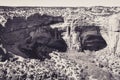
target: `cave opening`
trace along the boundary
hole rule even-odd
[[[75,28],[75,31],[79,33],[79,37],[78,35],[79,39],[78,41],[79,41],[81,45],[79,46],[81,51],[88,50],[93,51],[97,51],[102,49],[106,47],[107,45],[106,41],[105,41],[100,32],[100,30],[99,26],[79,26]]]

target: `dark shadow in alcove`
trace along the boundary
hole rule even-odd
[[[6,61],[7,58],[5,53],[1,47],[0,48],[0,62],[2,62]]]
[[[4,28],[0,23],[0,35],[4,32]]]
[[[6,49],[8,51],[13,53],[14,54],[27,58],[31,58],[44,60],[46,58],[50,58],[49,53],[51,53],[53,51],[65,52],[67,49],[67,45],[64,40],[63,40],[61,35],[61,31],[60,31],[56,28],[57,29],[52,29],[50,26],[50,25],[59,23],[64,22],[64,18],[61,16],[54,16],[48,15],[46,14],[42,15],[38,13],[34,13],[36,14],[30,15],[27,19],[24,17],[13,17],[13,19],[9,18],[5,24],[5,32],[4,29],[2,31],[0,30],[0,35],[1,41],[3,45]],[[32,32],[38,32],[38,33],[34,35],[33,34],[34,38],[31,38],[30,33]],[[0,29],[2,28],[4,28],[0,25]]]
[[[100,31],[99,26],[79,26],[74,29],[76,30],[74,31],[79,32],[79,40],[81,44],[80,48],[81,46],[81,51],[88,50],[93,51],[97,51],[102,49],[106,47],[107,45],[106,41],[105,41],[101,35]]]
[[[44,35],[38,35],[40,36],[36,37],[33,39],[31,37],[25,40],[25,42],[19,45],[18,48],[19,50],[28,56],[28,58],[34,58],[38,59],[43,60],[46,58],[50,59],[49,53],[51,53],[53,51],[66,52],[67,50],[67,46],[66,42],[62,39],[61,32],[59,30],[53,29],[48,26],[46,27],[48,28],[42,28],[42,27],[39,29],[46,31],[41,33]],[[45,35],[43,34],[47,34]]]

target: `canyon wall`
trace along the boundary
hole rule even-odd
[[[5,27],[5,25],[8,19],[9,18],[13,19],[15,17],[23,17],[27,19],[30,15],[37,13],[41,15],[46,14],[50,16],[59,16],[63,17],[63,22],[61,23],[53,24],[49,24],[49,19],[48,21],[45,19],[42,24],[46,24],[48,23],[51,28],[57,28],[64,31],[62,32],[63,38],[66,42],[68,46],[68,50],[70,49],[74,49],[80,51],[82,51],[81,48],[82,45],[84,45],[85,42],[87,46],[87,48],[90,44],[91,47],[93,43],[94,45],[92,46],[98,47],[97,45],[102,45],[100,44],[95,45],[96,42],[94,41],[101,41],[100,39],[104,38],[106,46],[103,48],[101,49],[106,49],[107,47],[108,52],[117,54],[118,55],[119,55],[120,41],[119,39],[120,35],[119,36],[120,28],[120,17],[119,19],[120,14],[120,12],[119,14],[120,8],[118,7],[104,7],[98,6],[100,7],[90,7],[66,8],[46,8],[30,7],[26,8],[18,7],[0,7],[0,22],[3,27]],[[98,26],[99,28],[99,32],[98,30],[96,34],[96,32],[94,29],[92,32],[92,28],[88,29],[85,33],[86,29],[81,28],[87,26]],[[90,42],[90,41],[86,38],[90,36],[86,36],[88,35],[97,36],[92,38],[95,38],[95,39]],[[80,28],[81,31],[82,29],[84,33],[77,32],[75,31],[76,27]],[[82,43],[81,37],[82,38],[85,37],[86,42],[83,41]],[[33,24],[39,24],[37,22],[33,22]],[[98,40],[96,40],[98,36],[100,36]],[[30,28],[32,26],[30,25],[29,25]],[[32,24],[31,21],[30,23]],[[82,35],[83,37],[80,36]],[[91,38],[93,37],[89,37]],[[103,38],[100,38],[101,37]]]

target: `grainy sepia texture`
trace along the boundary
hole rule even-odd
[[[92,7],[9,7],[1,6],[0,9],[0,80],[120,80],[120,7],[104,7],[100,6]]]

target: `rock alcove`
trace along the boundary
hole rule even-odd
[[[67,49],[67,45],[63,39],[62,38],[61,31],[60,31],[56,28],[54,29],[50,27],[51,24],[55,24],[57,23],[64,22],[63,18],[60,16],[52,16],[44,14],[45,15],[41,15],[37,13],[28,17],[27,19],[23,17],[13,17],[13,19],[9,18],[8,18],[6,23],[5,25],[4,32],[1,32],[0,35],[1,41],[3,45],[6,49],[8,51],[13,53],[14,54],[27,58],[32,58],[44,60],[46,58],[50,58],[49,53],[51,53],[53,51],[65,52]],[[1,25],[0,28],[2,28]]]
[[[79,26],[75,28],[75,32],[78,33],[78,38],[77,38],[81,45],[79,46],[81,50],[81,51],[88,50],[93,51],[97,51],[106,47],[107,45],[106,41],[104,40],[100,33],[100,31],[99,26]]]

